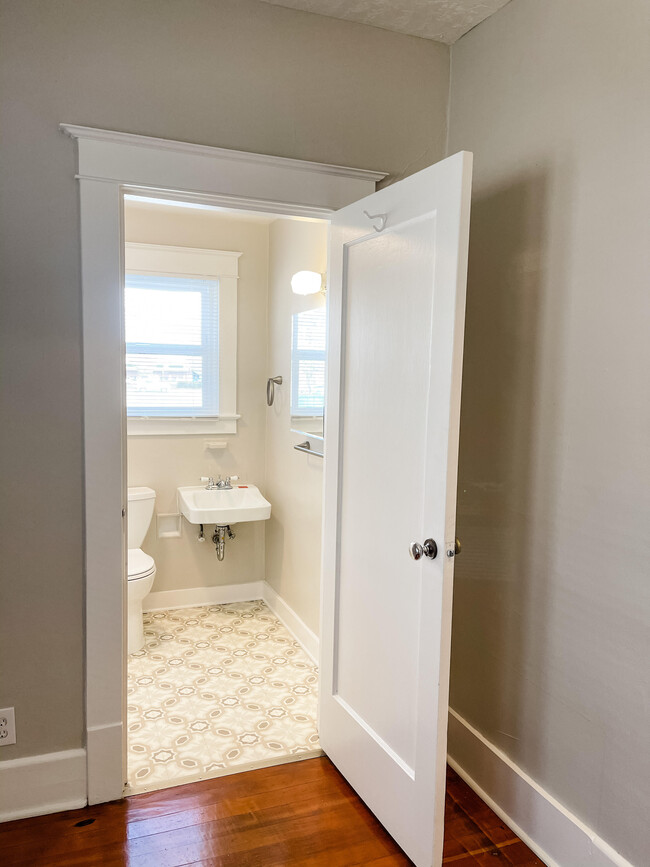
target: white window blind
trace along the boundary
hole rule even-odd
[[[292,357],[291,398],[291,415],[306,417],[322,415],[324,407],[325,383],[326,329],[325,307],[321,307],[295,314],[292,319]]]
[[[193,277],[178,277],[127,273],[125,283],[125,313],[127,416],[147,417],[217,417],[219,409],[219,296],[218,281]]]

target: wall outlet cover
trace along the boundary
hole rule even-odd
[[[4,746],[16,743],[16,732],[14,707],[9,708],[0,709],[0,746]]]

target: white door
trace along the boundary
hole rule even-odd
[[[441,864],[442,853],[459,417],[472,155],[460,153],[337,212],[332,222],[329,275],[330,333],[327,407],[321,664],[320,739],[325,752],[418,867]],[[437,544],[437,556],[431,560],[432,546],[423,544],[430,538]]]

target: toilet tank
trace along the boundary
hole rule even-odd
[[[156,494],[153,489],[146,487],[128,487],[128,527],[127,532],[128,548],[140,548],[148,531],[153,515]]]

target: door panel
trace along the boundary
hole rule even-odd
[[[414,766],[417,692],[420,577],[422,566],[414,563],[409,581],[401,581],[405,553],[412,538],[422,537],[422,500],[404,494],[419,489],[426,444],[426,417],[430,347],[432,248],[428,242],[435,221],[430,217],[415,227],[360,239],[347,247],[347,283],[355,289],[345,295],[346,337],[344,349],[343,406],[345,425],[342,434],[340,510],[341,522],[337,617],[339,652],[336,676],[337,695],[363,719],[371,732],[387,743],[408,767]],[[378,454],[373,445],[376,432],[384,432],[387,426],[391,429],[392,447]],[[400,433],[400,419],[409,419],[409,434]],[[359,491],[372,507],[359,508]],[[400,287],[411,286],[407,306]],[[384,544],[388,536],[397,544]],[[393,642],[394,633],[404,638]]]
[[[320,733],[323,748],[418,866],[441,862],[453,557],[444,554],[454,540],[458,426],[471,165],[470,154],[459,154],[338,212],[332,223],[329,278],[330,332],[326,442]],[[437,559],[410,560],[409,543],[434,537],[439,549]]]

